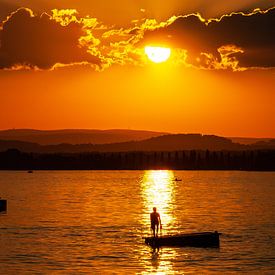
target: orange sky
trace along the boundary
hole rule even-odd
[[[18,128],[55,129],[75,128],[102,129],[125,128],[164,131],[170,132],[215,134],[225,136],[260,137],[275,137],[275,92],[275,70],[273,64],[274,54],[268,49],[263,51],[262,45],[254,44],[249,48],[242,39],[232,48],[226,48],[226,54],[230,49],[230,58],[235,54],[240,63],[234,68],[234,59],[218,61],[215,56],[220,40],[213,36],[214,31],[209,32],[209,37],[213,37],[213,41],[205,43],[205,48],[200,47],[205,41],[199,37],[200,31],[196,28],[193,37],[188,34],[190,45],[183,39],[185,32],[175,28],[178,21],[185,31],[188,18],[180,19],[162,29],[166,35],[172,30],[173,36],[178,35],[177,39],[167,43],[172,48],[172,57],[167,63],[154,64],[146,59],[142,52],[144,46],[150,42],[152,33],[157,35],[151,41],[158,42],[159,28],[150,33],[148,24],[139,35],[132,38],[140,40],[135,44],[120,42],[119,47],[108,44],[126,37],[126,31],[116,29],[115,41],[105,42],[102,31],[92,29],[92,33],[101,44],[85,44],[88,53],[79,53],[79,47],[64,48],[59,42],[47,45],[42,45],[44,57],[35,48],[27,54],[29,46],[24,49],[18,48],[20,43],[10,44],[7,34],[2,35],[2,54],[0,49],[0,92],[0,129]],[[170,16],[163,11],[177,10],[180,15],[180,1],[174,1],[174,6],[164,4],[158,13],[167,18]],[[206,61],[196,64],[197,56],[191,56],[195,48],[201,52],[206,50],[214,56],[207,55]],[[185,9],[197,8],[210,14],[211,7],[205,8],[199,0],[192,7],[185,4]],[[245,4],[238,6],[234,0],[231,5],[221,7],[219,11],[241,9]],[[34,1],[28,1],[29,7],[35,9],[48,9],[50,1],[45,7]],[[90,64],[102,63],[101,68],[88,65],[72,65],[72,63],[86,61]],[[56,60],[62,60],[62,66],[67,65],[71,66],[50,70]],[[91,7],[87,9],[88,1],[83,1],[78,8],[90,14]],[[76,28],[73,33],[63,37],[73,40],[77,32]],[[47,56],[47,50],[56,48],[57,53]],[[246,1],[246,7],[253,7],[256,1]],[[122,9],[132,11],[133,7],[125,3]],[[28,55],[28,66],[19,62]],[[99,17],[103,15],[100,4],[96,8]],[[147,12],[153,15],[154,8],[147,5]],[[237,46],[242,48],[244,55],[236,52]],[[6,54],[11,48],[12,59],[8,59]],[[34,45],[35,39],[30,36],[30,45]],[[181,56],[187,48],[187,59]],[[52,35],[51,30],[45,29],[47,34]],[[8,25],[4,25],[3,30],[8,30]],[[63,30],[69,25],[59,30],[62,35]],[[39,68],[29,69],[31,65]],[[229,41],[227,37],[223,37],[224,41]],[[118,19],[114,15],[114,22]],[[129,14],[123,18],[128,19]],[[6,2],[0,0],[0,4]]]
[[[0,76],[1,102],[0,100],[1,119],[0,124],[2,129],[13,128],[57,129],[64,128],[91,128],[104,129],[121,128],[142,129],[175,132],[192,132],[209,133],[228,136],[275,137],[274,121],[275,115],[274,72],[210,72],[185,69],[166,68],[164,64],[161,69],[156,66],[150,66],[144,69],[127,68],[114,68],[107,72],[99,73],[93,72],[89,69],[79,70],[48,72],[13,72],[2,72]]]

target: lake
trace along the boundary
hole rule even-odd
[[[237,273],[275,274],[275,173],[232,171],[162,171],[35,171],[31,174],[24,171],[0,171],[0,196],[8,200],[8,213],[0,213],[0,274],[139,274],[232,274]],[[150,235],[150,224],[149,215],[155,205],[162,218],[163,228],[161,234],[185,232],[212,231],[222,232],[220,248],[163,248],[157,253],[144,244],[142,237]],[[175,181],[176,177],[183,181]]]

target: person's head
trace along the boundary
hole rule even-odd
[[[156,207],[153,207],[153,211],[156,212],[157,208],[156,210]]]

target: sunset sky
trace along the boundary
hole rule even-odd
[[[120,1],[56,0],[0,0],[0,129],[21,128],[46,129],[137,129],[163,131],[178,133],[198,133],[240,137],[275,137],[275,0],[265,0],[261,1],[247,0],[240,1],[202,0],[187,1],[181,0],[162,1],[158,0],[124,0]],[[171,54],[167,61],[158,64],[149,59],[144,50],[146,46],[170,48]]]

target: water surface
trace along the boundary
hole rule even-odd
[[[274,246],[275,230],[275,173],[198,171],[43,171],[33,173],[4,171],[0,173],[0,196],[8,199],[8,212],[0,215],[0,274],[52,273],[57,274],[80,273],[103,274],[195,274],[246,273],[273,274],[275,270],[275,250]],[[221,247],[217,249],[189,248],[163,248],[157,253],[144,244],[142,238],[150,233],[149,215],[153,206],[157,207],[162,217],[163,229],[160,234],[185,232],[210,231],[218,230],[221,234]],[[183,181],[174,181],[178,177]]]

